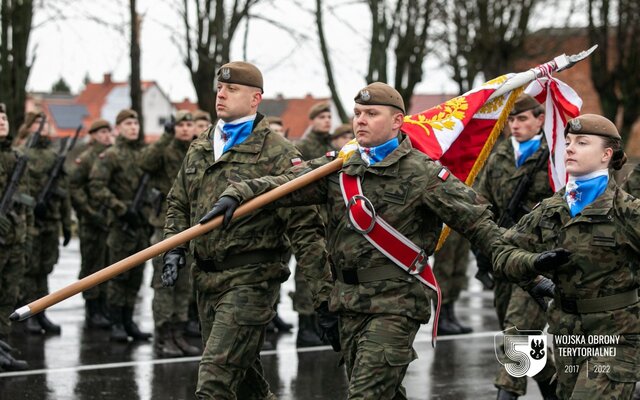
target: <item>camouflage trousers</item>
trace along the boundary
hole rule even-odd
[[[568,356],[561,352],[561,346],[555,346],[554,354],[558,368],[558,385],[556,393],[560,399],[567,399],[576,400],[581,399],[614,400],[631,400],[634,393],[636,382],[640,381],[640,334],[620,335],[620,345],[615,346],[616,351],[615,355],[582,357]]]
[[[125,258],[147,247],[149,243],[148,235],[148,231],[146,227],[134,229],[123,230],[120,224],[114,224],[110,231],[107,242],[109,263],[112,264]],[[108,303],[110,307],[127,307],[134,308],[137,299],[137,295],[142,283],[144,268],[144,264],[140,264],[108,281]]]
[[[200,364],[195,398],[201,399],[248,400],[268,399],[275,398],[268,388],[259,354],[265,338],[265,327],[275,314],[273,307],[280,289],[280,282],[265,281],[254,284],[233,286],[222,292],[207,292],[205,288],[196,287],[198,308],[200,320],[204,350]]]
[[[108,265],[108,255],[106,241],[107,243],[108,231],[103,227],[98,227],[85,223],[80,222],[78,229],[78,234],[80,241],[81,265],[78,278],[81,279],[102,269]],[[95,300],[101,297],[106,297],[108,284],[104,283],[87,290],[82,293],[83,298],[87,300]]]
[[[518,286],[514,285],[511,292],[511,297],[507,307],[505,318],[505,329],[510,329],[508,334],[517,334],[518,331],[533,330],[537,330],[541,331],[545,328],[547,321],[545,312],[533,299],[529,294]],[[517,378],[508,374],[505,368],[501,366],[494,381],[495,386],[517,394],[522,397],[526,394],[527,386],[527,376]],[[555,364],[552,357],[547,357],[547,361],[545,367],[538,374],[534,376],[535,381],[546,382],[550,380],[556,372]]]
[[[447,304],[455,302],[459,297],[461,291],[465,289],[467,284],[467,278],[466,273],[469,259],[470,243],[465,238],[455,231],[452,230],[449,236],[441,249],[434,254],[434,273],[440,287],[442,295],[442,304]]]
[[[21,293],[27,302],[33,301],[49,293],[48,286],[48,276],[53,270],[55,264],[57,263],[59,255],[59,234],[56,228],[56,231],[48,230],[41,230],[31,238],[32,242],[32,249],[28,256],[24,278]]]
[[[348,399],[353,400],[376,399],[389,399],[399,400],[406,399],[406,392],[402,384],[408,366],[417,356],[412,346],[417,332],[420,326],[419,322],[403,316],[387,314],[361,314],[345,313],[340,315],[340,338],[349,384]]]
[[[313,315],[315,311],[313,304],[312,294],[308,284],[300,268],[296,265],[294,273],[295,291],[289,292],[289,296],[292,298],[293,308],[299,315]]]
[[[497,315],[500,329],[505,329],[505,322],[507,311],[510,301],[512,293],[512,289],[518,285],[516,285],[508,281],[494,276],[494,305]]]
[[[14,244],[6,246],[0,245],[0,340],[6,340],[11,330],[11,323],[9,316],[15,308],[19,293],[19,289],[24,276],[24,269],[23,244]]]
[[[155,257],[152,261],[153,267],[153,275],[151,286],[154,290],[154,296],[152,302],[152,308],[155,326],[157,328],[167,323],[187,322],[188,318],[188,311],[189,305],[192,295],[192,288],[188,266],[192,265],[193,259],[189,254],[187,257],[186,267],[179,271],[177,280],[175,286],[171,287],[163,287],[161,279],[163,264],[163,260],[162,256]],[[162,240],[163,234],[163,229],[156,229],[150,243],[155,244]]]

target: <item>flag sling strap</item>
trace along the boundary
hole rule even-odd
[[[398,266],[413,276],[419,281],[437,293],[437,302],[433,321],[432,342],[434,347],[437,339],[437,331],[441,302],[441,291],[431,267],[428,263],[428,255],[420,248],[381,218],[375,214],[375,210],[372,204],[363,194],[359,177],[340,173],[340,182],[342,194],[347,208],[347,214],[352,227],[366,238],[370,243]]]

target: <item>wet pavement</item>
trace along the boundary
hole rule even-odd
[[[108,331],[89,331],[84,328],[84,304],[81,295],[76,295],[46,311],[51,320],[62,325],[62,334],[58,336],[36,336],[27,334],[22,323],[15,327],[10,342],[22,352],[19,356],[29,362],[32,370],[20,372],[0,372],[0,400],[24,399],[135,400],[158,399],[192,399],[196,383],[199,357],[161,359],[154,356],[151,343],[116,344],[109,341]],[[419,332],[414,347],[420,357],[409,366],[404,382],[409,399],[493,399],[497,393],[491,382],[500,366],[495,357],[493,341],[498,325],[492,306],[492,293],[481,290],[479,282],[470,277],[468,290],[464,291],[456,307],[459,319],[475,328],[473,334],[440,337],[435,351],[431,345],[431,325],[424,325]],[[273,392],[282,400],[344,399],[347,385],[344,369],[338,366],[338,357],[328,346],[296,350],[295,331],[288,334],[274,334],[267,337],[276,349],[262,352],[263,367]],[[78,241],[74,239],[67,248],[62,248],[60,261],[50,278],[50,290],[56,290],[76,280],[80,262]],[[153,327],[151,312],[151,266],[148,262],[135,318],[143,329],[151,331]],[[292,278],[283,285],[279,313],[286,322],[298,322],[287,293],[294,289]],[[529,393],[520,399],[538,399],[540,395],[535,383],[529,378]],[[200,345],[197,339],[191,343]]]

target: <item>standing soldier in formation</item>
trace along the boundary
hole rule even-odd
[[[59,236],[62,229],[64,240],[62,245],[67,246],[71,238],[71,209],[67,175],[63,171],[53,184],[49,196],[38,201],[34,209],[34,223],[29,228],[28,239],[31,250],[28,254],[27,266],[23,283],[23,294],[26,302],[31,302],[48,294],[48,276],[52,271],[59,258]],[[37,200],[48,180],[58,154],[52,147],[49,125],[46,121],[38,141],[31,149],[24,149],[29,159],[28,170],[29,188],[32,196]],[[44,311],[27,320],[27,330],[32,333],[60,334],[61,330],[60,326],[50,321]],[[44,115],[40,113],[28,112],[20,129],[19,137],[27,138],[37,130]]]
[[[211,123],[211,118],[210,113],[202,110],[197,110],[193,112],[194,125],[194,129],[196,136],[205,131],[210,127]]]
[[[331,137],[330,133],[332,124],[332,116],[329,102],[323,102],[313,105],[309,111],[309,116],[310,124],[309,129],[303,137],[295,144],[302,155],[304,160],[309,160],[324,156],[329,151],[333,150],[331,143]]]
[[[28,184],[23,173],[18,192],[23,199],[23,203],[14,203],[9,209],[6,215],[0,215],[0,371],[23,370],[29,368],[25,361],[16,359],[10,354],[11,348],[7,343],[11,330],[11,323],[9,316],[18,299],[18,293],[24,272],[24,243],[26,239],[28,203]],[[10,128],[5,105],[0,102],[0,199],[8,187],[19,156],[12,146],[12,138],[9,134]]]
[[[195,127],[192,114],[188,111],[183,110],[176,112],[173,136],[168,133],[163,134],[162,138],[144,149],[141,161],[143,171],[153,177],[149,185],[157,191],[149,222],[154,228],[151,244],[159,243],[162,239],[166,215],[166,197],[173,183],[191,142],[194,138]],[[153,258],[153,271],[152,285],[154,292],[152,307],[156,333],[154,347],[158,356],[165,357],[192,356],[202,354],[198,348],[189,344],[184,337],[184,333],[188,318],[189,301],[192,295],[192,288],[188,274],[180,274],[174,287],[163,287],[161,279],[163,263],[162,256]],[[194,260],[189,254],[186,259],[186,266],[190,266]]]
[[[346,123],[337,127],[334,131],[331,136],[331,146],[333,150],[338,151],[344,147],[348,142],[354,139],[353,127],[351,123]]]
[[[114,218],[107,239],[109,264],[112,264],[149,246],[150,227],[141,208],[135,210],[133,202],[141,187],[143,174],[140,164],[142,145],[139,140],[139,124],[136,111],[124,109],[116,116],[116,128],[119,134],[114,145],[103,152],[93,165],[90,175],[89,189],[98,204],[104,205]],[[133,320],[133,314],[138,292],[142,282],[144,263],[110,280],[108,284],[108,300],[111,322],[111,340],[126,342],[130,336],[134,340],[148,340],[152,335],[141,331]]]
[[[531,96],[522,94],[516,101],[507,121],[511,132],[511,139],[500,142],[488,160],[476,185],[477,191],[490,201],[499,221],[508,221],[500,224],[507,228],[532,209],[534,205],[554,193],[550,186],[547,166],[548,148],[542,129],[544,121],[544,108]],[[496,278],[494,284],[494,301],[501,329],[510,329],[509,334],[518,334],[516,330],[543,330],[547,322],[544,311],[531,295],[516,285],[504,279]],[[527,377],[515,378],[508,374],[504,367],[500,369],[493,384],[499,389],[498,396],[500,400],[514,399],[526,394]],[[535,378],[545,399],[554,397],[555,383],[550,383],[555,372],[551,356],[546,366]],[[530,180],[516,209],[510,212],[507,208],[520,181],[528,176]],[[483,267],[491,270],[491,266]]]
[[[94,161],[103,156],[103,152],[112,145],[113,139],[111,124],[103,119],[97,119],[91,125],[89,129],[90,140],[86,149],[76,158],[74,167],[70,173],[69,185],[72,205],[76,213],[78,221],[78,234],[80,241],[81,264],[79,280],[96,272],[105,267],[108,263],[106,242],[109,230],[109,222],[107,218],[107,209],[93,198],[89,189],[89,177]],[[85,321],[88,327],[105,329],[110,327],[111,323],[108,318],[107,299],[107,282],[82,292],[85,300]]]
[[[640,198],[640,162],[633,169],[626,178],[622,186],[622,189],[635,197]]]
[[[288,233],[295,254],[314,282],[325,282],[312,287],[313,292],[322,291],[326,297],[330,289],[329,277],[322,226],[310,225],[318,215],[264,210],[252,214],[227,229],[216,229],[191,241],[188,248],[181,246],[164,254],[163,284],[175,285],[179,268],[185,266],[186,253],[193,253],[196,261],[192,270],[193,282],[196,289],[205,350],[200,365],[196,394],[197,399],[275,399],[264,377],[259,354],[265,336],[265,327],[275,314],[273,307],[282,283],[290,274],[285,257],[288,249],[283,234]],[[271,132],[265,119],[257,110],[263,91],[262,73],[253,65],[243,62],[232,62],[222,66],[217,72],[216,108],[219,121],[192,143],[169,195],[165,237],[170,237],[211,216],[204,216],[211,207],[211,200],[220,196],[230,182],[281,173],[299,160],[299,154],[291,143]]]
[[[266,119],[269,125],[270,130],[275,133],[280,135],[286,138],[283,122],[281,118],[280,117],[272,116],[268,116]]]
[[[640,303],[638,299],[640,247],[640,201],[619,188],[613,179],[611,169],[619,170],[626,161],[621,138],[614,124],[602,116],[586,114],[569,121],[565,129],[566,150],[565,163],[568,179],[566,187],[541,203],[504,234],[497,244],[493,257],[496,273],[542,296],[553,297],[548,309],[549,332],[562,338],[583,338],[584,344],[570,340],[554,342],[554,357],[557,364],[557,397],[563,399],[631,399],[636,383],[640,378]],[[592,340],[597,338],[617,337],[619,341],[606,346]],[[614,354],[601,352],[614,346]]]
[[[404,103],[399,93],[387,84],[375,82],[360,90],[355,98],[354,128],[358,144],[354,154],[345,160],[340,173],[334,173],[311,184],[278,201],[274,206],[309,204],[327,204],[329,215],[329,252],[336,282],[330,297],[318,297],[320,324],[329,337],[334,348],[342,350],[349,380],[348,399],[398,399],[407,397],[402,382],[408,366],[416,357],[413,342],[420,325],[429,321],[431,296],[430,289],[397,265],[386,254],[415,260],[404,267],[416,269],[434,251],[443,220],[489,254],[499,234],[488,206],[482,198],[439,165],[412,147],[411,140],[400,131],[404,116]],[[231,215],[239,203],[279,186],[311,168],[326,164],[332,157],[323,157],[290,169],[283,175],[265,177],[232,184],[219,198],[212,211],[214,215],[225,215],[225,223],[229,224]],[[368,236],[370,224],[386,231],[397,240],[415,244],[403,255],[395,254],[396,245]],[[362,207],[375,211],[376,218],[364,226],[354,225],[352,218],[347,215],[351,207],[358,207],[362,214],[366,214]],[[350,196],[357,191],[362,201]],[[349,192],[343,193],[342,188],[348,188]]]

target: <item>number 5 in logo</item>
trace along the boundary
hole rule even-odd
[[[494,336],[494,345],[497,359],[505,368],[508,374],[514,377],[518,377],[527,376],[532,377],[536,375],[544,368],[547,358],[547,335],[540,331],[520,331],[515,328],[512,328],[499,333]]]

